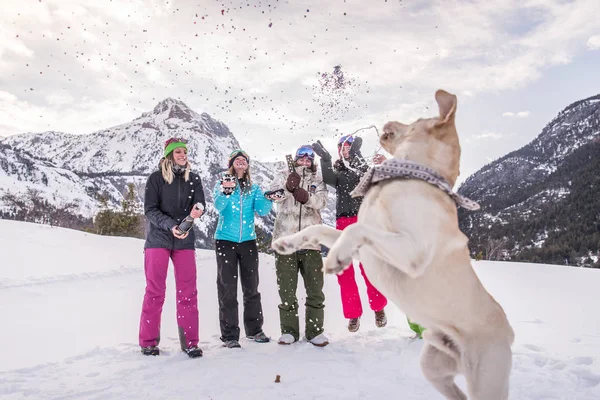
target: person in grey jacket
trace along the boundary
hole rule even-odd
[[[347,135],[340,138],[338,142],[338,151],[339,159],[332,166],[332,157],[318,140],[312,147],[321,160],[321,168],[324,182],[336,190],[336,228],[342,230],[356,222],[359,209],[363,199],[362,197],[353,197],[349,195],[359,182],[362,176],[369,168],[360,151],[363,138]],[[348,267],[343,273],[337,275],[340,288],[344,316],[349,320],[348,327],[349,331],[356,332],[360,326],[360,318],[363,312],[360,296],[356,282],[353,264]],[[384,309],[387,304],[387,299],[372,285],[367,277],[361,264],[359,264],[360,269],[366,285],[370,307],[375,313],[376,326],[381,327],[385,326],[387,322]],[[374,164],[380,164],[386,159],[384,155],[377,154],[373,160]]]
[[[324,347],[329,343],[327,337],[323,334],[324,312],[324,297],[323,288],[324,283],[323,264],[320,245],[311,248],[300,250],[290,255],[275,254],[277,280],[281,302],[279,306],[281,334],[278,344],[289,345],[299,340],[300,336],[297,295],[298,274],[302,275],[306,292],[305,337],[313,346]],[[276,179],[271,187],[272,191],[283,189],[283,197],[275,199],[277,211],[273,235],[274,239],[298,232],[306,227],[322,223],[320,210],[326,206],[328,191],[315,164],[315,153],[309,145],[299,147],[295,155],[295,171],[290,173],[287,169]]]

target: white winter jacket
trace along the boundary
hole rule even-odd
[[[286,189],[286,181],[289,174],[288,170],[281,171],[269,189],[272,190],[283,189],[285,194],[283,198],[276,201],[276,216],[273,237],[274,240],[280,237],[295,233],[306,227],[322,223],[320,210],[326,206],[328,192],[325,184],[323,181],[319,167],[315,173],[310,169],[303,166],[297,166],[296,171],[301,177],[300,187],[308,191],[309,195],[309,200],[304,204],[299,203],[294,199],[293,194]],[[316,250],[321,250],[320,245],[310,248]]]

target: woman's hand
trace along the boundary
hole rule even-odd
[[[299,174],[298,173],[294,171],[288,175],[286,182],[286,189],[291,192],[294,192],[299,186],[301,182],[301,178]]]
[[[201,217],[199,216],[203,215],[204,209],[204,207],[202,203],[198,202],[199,203],[194,204],[191,211],[190,216],[195,219]]]
[[[235,179],[231,179],[230,177],[226,177],[221,180],[221,190],[224,195],[231,195],[234,191],[237,184]]]
[[[378,165],[382,163],[386,160],[387,160],[387,156],[386,158],[385,155],[381,154],[376,154],[373,158],[373,163],[376,165]]]
[[[314,152],[321,158],[327,160],[331,160],[331,156],[328,151],[327,151],[319,140],[316,141],[318,142],[313,143],[311,146]]]
[[[176,226],[172,228],[172,232],[175,237],[179,239],[184,239],[188,236],[189,232],[186,232],[182,234],[179,233],[178,228],[177,226]]]

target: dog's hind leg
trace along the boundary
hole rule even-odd
[[[446,353],[441,351],[437,348],[426,342],[424,345],[421,356],[421,368],[425,377],[439,392],[449,400],[467,400],[466,396],[458,387],[454,381],[455,376],[459,373],[457,360]]]
[[[368,247],[373,254],[412,277],[417,277],[423,273],[425,265],[421,248],[406,232],[394,233],[378,230],[359,222],[349,226],[342,232],[340,237],[331,248],[325,261],[325,271],[329,273],[339,273],[355,258],[360,259],[359,251],[362,246]]]
[[[469,398],[473,400],[504,400],[508,399],[509,391],[509,381],[512,364],[512,353],[510,347],[507,343],[490,343],[480,342],[479,345],[469,346],[464,355],[462,361],[462,368],[468,385]]]
[[[285,236],[273,241],[271,247],[280,254],[291,254],[298,250],[305,248],[307,246],[313,246],[321,244],[329,248],[331,248],[343,232],[331,227],[323,225],[314,225],[303,229],[299,232],[292,235]]]

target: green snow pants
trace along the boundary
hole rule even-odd
[[[276,254],[276,272],[279,294],[281,301],[279,308],[281,330],[282,334],[290,334],[298,341],[300,336],[298,310],[298,302],[296,294],[299,273],[302,275],[306,291],[305,316],[305,339],[310,340],[323,332],[324,308],[325,297],[323,291],[324,277],[322,256],[318,250],[302,250],[290,255],[284,255]]]

